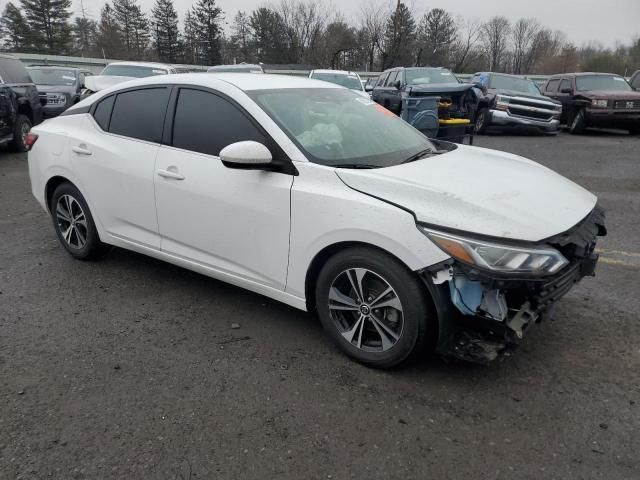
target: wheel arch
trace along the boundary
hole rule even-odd
[[[53,194],[58,186],[64,183],[68,183],[72,185],[76,188],[79,188],[72,181],[65,177],[60,175],[55,175],[48,179],[45,186],[45,198],[47,210],[51,213],[51,202]]]
[[[373,244],[361,241],[341,241],[325,246],[315,255],[310,263],[305,276],[305,298],[307,307],[307,311],[311,312],[315,311],[315,291],[317,279],[321,269],[328,259],[340,252],[349,248],[360,247],[369,248],[391,257],[411,271],[413,271],[403,260],[393,253],[385,249]],[[425,292],[430,295],[425,286]],[[414,271],[415,276],[419,274]]]

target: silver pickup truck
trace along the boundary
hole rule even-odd
[[[482,92],[475,120],[475,133],[483,133],[490,127],[524,127],[535,128],[546,133],[555,133],[559,130],[562,107],[561,103],[543,95],[533,81],[520,76],[494,73],[490,72],[482,72],[474,74],[472,81]]]

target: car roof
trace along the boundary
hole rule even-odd
[[[61,65],[30,65],[25,67],[28,69],[33,68],[37,68],[39,69],[44,68],[48,68],[60,70],[61,69],[65,70],[82,71],[88,71],[88,70],[77,67]]]
[[[232,64],[216,65],[208,68],[210,69],[214,69],[218,68],[223,69],[237,69],[256,68],[263,69],[262,65],[256,64],[245,63],[242,63],[238,64]]]
[[[279,75],[273,74],[256,75],[251,73],[226,73],[204,72],[202,73],[188,73],[146,77],[125,82],[107,90],[116,91],[122,88],[130,88],[138,86],[168,84],[189,85],[207,87],[214,89],[219,86],[219,81],[223,81],[234,86],[243,91],[268,90],[306,88],[333,88],[340,89],[345,88],[335,84],[300,76]]]
[[[167,64],[162,63],[150,62],[141,62],[125,61],[120,62],[110,62],[107,66],[117,65],[130,66],[141,66],[148,67],[163,68],[168,69],[172,67]]]
[[[349,75],[353,75],[357,76],[356,72],[350,71],[341,70],[323,69],[316,69],[312,70],[312,73],[321,73],[336,74]]]

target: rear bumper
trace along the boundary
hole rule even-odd
[[[511,115],[509,112],[498,110],[490,110],[490,117],[488,125],[492,126],[509,127],[531,127],[543,130],[547,132],[555,132],[559,130],[560,122],[557,118],[546,121],[520,116]]]

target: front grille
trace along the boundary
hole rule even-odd
[[[547,112],[534,111],[530,111],[525,108],[519,108],[509,107],[508,111],[510,114],[522,117],[535,119],[539,120],[543,120],[547,121],[551,119],[553,115]]]
[[[615,101],[614,106],[615,109],[640,109],[640,100],[617,100],[619,101]]]

